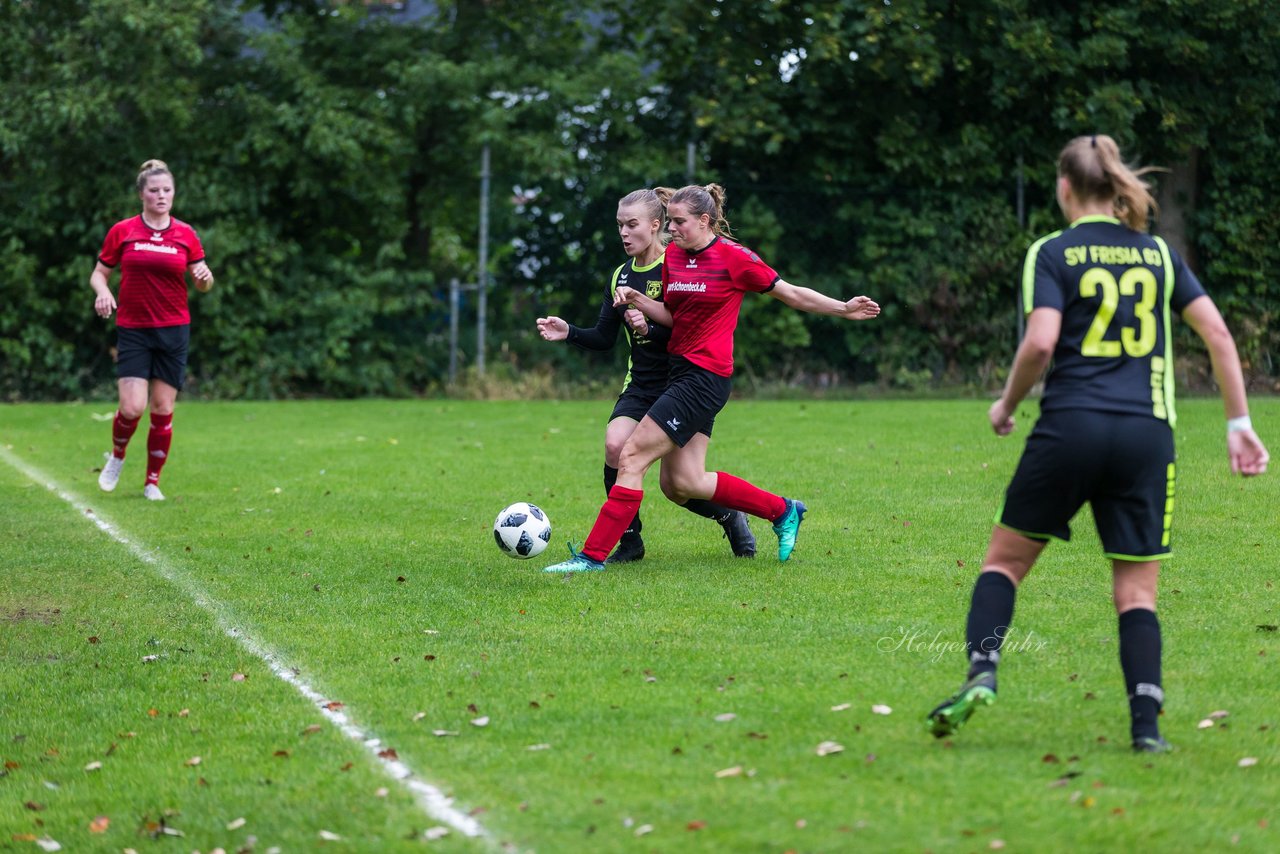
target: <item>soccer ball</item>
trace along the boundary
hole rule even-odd
[[[527,502],[517,502],[500,511],[494,523],[494,538],[499,548],[510,557],[520,559],[533,557],[541,553],[547,546],[552,532],[551,524],[545,512],[535,505]]]

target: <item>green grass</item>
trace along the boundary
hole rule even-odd
[[[334,850],[419,850],[433,819],[378,761],[225,630],[239,629],[309,683],[487,829],[483,840],[451,833],[436,850],[643,851],[982,851],[1001,839],[1008,850],[1277,850],[1280,819],[1273,783],[1280,757],[1275,669],[1280,656],[1277,608],[1277,475],[1245,481],[1228,475],[1220,403],[1182,400],[1175,550],[1161,581],[1169,757],[1131,755],[1106,566],[1085,510],[1070,543],[1051,546],[1021,592],[998,701],[947,743],[929,737],[922,716],[963,679],[963,617],[993,516],[1034,415],[1026,406],[1015,439],[991,436],[982,401],[733,402],[718,420],[710,463],[810,505],[793,560],[779,565],[767,522],[753,521],[762,549],[755,561],[734,560],[717,526],[664,502],[653,474],[644,506],[647,560],[603,573],[557,578],[538,571],[585,537],[603,498],[600,475],[606,403],[397,401],[180,404],[162,505],[140,498],[146,426],[135,437],[119,490],[100,494],[95,470],[108,443],[110,404],[5,406],[0,417],[0,627],[0,849],[36,850],[28,836],[56,838],[66,850],[144,850],[162,820],[185,833],[169,850],[314,847],[322,830],[343,837]],[[495,549],[489,529],[499,508],[516,499],[538,502],[556,524],[551,549],[534,561],[510,561]],[[15,468],[13,460],[44,473],[132,542],[132,549],[104,534],[85,513]],[[1261,435],[1279,444],[1280,400],[1256,400],[1252,411]],[[1210,730],[1196,724],[1217,709],[1231,713]],[[845,749],[820,758],[814,749],[829,739]],[[89,830],[97,815],[110,819],[104,834]]]

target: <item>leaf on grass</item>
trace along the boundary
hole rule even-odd
[[[62,846],[55,840],[50,837],[47,836],[33,840],[44,852],[55,852],[61,850]]]
[[[289,750],[285,749],[279,749],[274,752],[273,756],[277,758],[289,758],[291,754]]]
[[[433,735],[437,737],[457,736],[459,734],[455,731],[451,731],[440,729],[436,729],[432,731]]]
[[[852,708],[852,704],[846,702],[831,707],[831,711],[836,712],[844,711]]]
[[[551,745],[546,743],[539,743],[537,744],[529,745],[525,750],[532,751],[539,751],[551,749]]]
[[[707,825],[705,821],[701,820],[694,820],[687,823],[686,829],[690,831],[698,831],[705,828]]]
[[[1215,721],[1228,717],[1230,713],[1225,710],[1217,710],[1209,714],[1208,718]]]
[[[443,826],[435,826],[424,830],[423,835],[424,841],[435,841],[443,838],[450,833],[449,829]]]
[[[421,711],[413,715],[412,720],[415,722],[422,720],[426,715],[426,713]]]
[[[993,839],[989,844],[989,848],[992,850],[1000,850],[1004,848],[1006,844],[1004,840],[998,839]]]
[[[1258,763],[1258,759],[1255,757],[1245,757],[1240,759],[1237,763],[1239,767],[1250,767]]]
[[[319,732],[322,730],[322,726],[318,724],[312,724],[304,728],[301,735],[308,736]]]
[[[822,742],[816,747],[815,752],[820,757],[841,753],[845,748],[837,742],[828,740]]]
[[[345,706],[343,703],[336,701],[331,701],[325,704],[325,709],[332,711],[336,711],[341,709]]]
[[[141,660],[144,663],[150,663],[158,660],[159,656],[155,654],[150,654],[152,655],[143,656]]]
[[[741,766],[735,766],[723,769],[716,772],[715,775],[718,778],[723,778],[734,777],[742,775],[744,770]]]
[[[1207,718],[1200,721],[1197,725],[1198,729],[1206,729],[1214,727],[1216,722],[1211,719]]]
[[[185,718],[189,716],[191,710],[184,708],[178,712],[178,718]]]
[[[883,715],[888,715],[892,713],[892,708],[886,705],[880,704],[876,704],[871,707],[871,711],[876,714]]]
[[[231,676],[231,681],[236,682],[240,682],[245,681],[246,675],[242,673],[236,672]]]
[[[335,833],[325,830],[320,830],[318,836],[319,834],[320,839],[327,841],[341,841],[342,837]]]
[[[751,731],[753,732],[747,732],[746,737],[758,740],[765,740],[768,738],[768,734]]]
[[[201,756],[191,756],[184,764],[189,767],[197,766],[201,764],[202,760]]]
[[[398,760],[398,755],[396,750],[392,748],[387,748],[376,753],[381,758],[391,760]]]
[[[86,640],[91,644],[97,644],[100,640],[98,636],[91,636]]]
[[[246,825],[246,819],[243,817],[239,817],[226,824],[226,830],[237,830]]]
[[[1047,753],[1042,758],[1041,762],[1048,764],[1055,764],[1060,762],[1059,758],[1055,754]]]
[[[489,723],[491,719],[487,716],[481,716],[471,720],[470,722],[473,726],[480,727],[486,727]]]
[[[23,805],[27,810],[36,811],[43,811],[46,807],[43,805],[33,801],[28,801]]]
[[[103,766],[103,763],[100,761],[95,761],[89,763],[85,765],[83,770],[87,772],[91,772],[100,770]]]
[[[1265,632],[1276,632],[1280,627],[1276,624],[1257,624],[1257,630]]]
[[[635,829],[634,834],[635,836],[640,837],[651,833],[654,829],[653,825],[649,824],[642,824]]]
[[[736,713],[724,713],[716,715],[713,719],[717,722],[727,722],[735,720],[737,716]]]
[[[106,832],[110,823],[109,817],[103,815],[99,815],[90,822],[89,831],[94,834],[101,834]]]
[[[1076,771],[1070,771],[1050,782],[1047,786],[1052,787],[1062,787],[1067,785],[1070,780],[1076,777],[1081,776],[1082,772]]]
[[[388,796],[389,792],[388,788],[384,787],[379,787],[375,792],[375,796],[381,798],[385,798]]]

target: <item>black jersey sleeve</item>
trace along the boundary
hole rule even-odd
[[[567,342],[583,350],[596,351],[607,351],[615,345],[622,320],[618,310],[614,307],[610,298],[605,298],[602,302],[599,315],[595,326],[591,328],[578,327],[570,324],[568,333]]]
[[[660,344],[664,350],[671,338],[672,330],[668,327],[653,321],[649,321],[648,328],[648,334],[644,337],[651,341]]]

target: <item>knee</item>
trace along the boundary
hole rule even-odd
[[[619,468],[623,449],[625,445],[625,439],[615,439],[606,437],[605,450],[605,462],[612,467]]]
[[[122,401],[119,407],[119,413],[122,418],[127,421],[135,421],[140,419],[145,411],[145,406],[129,403]]]

